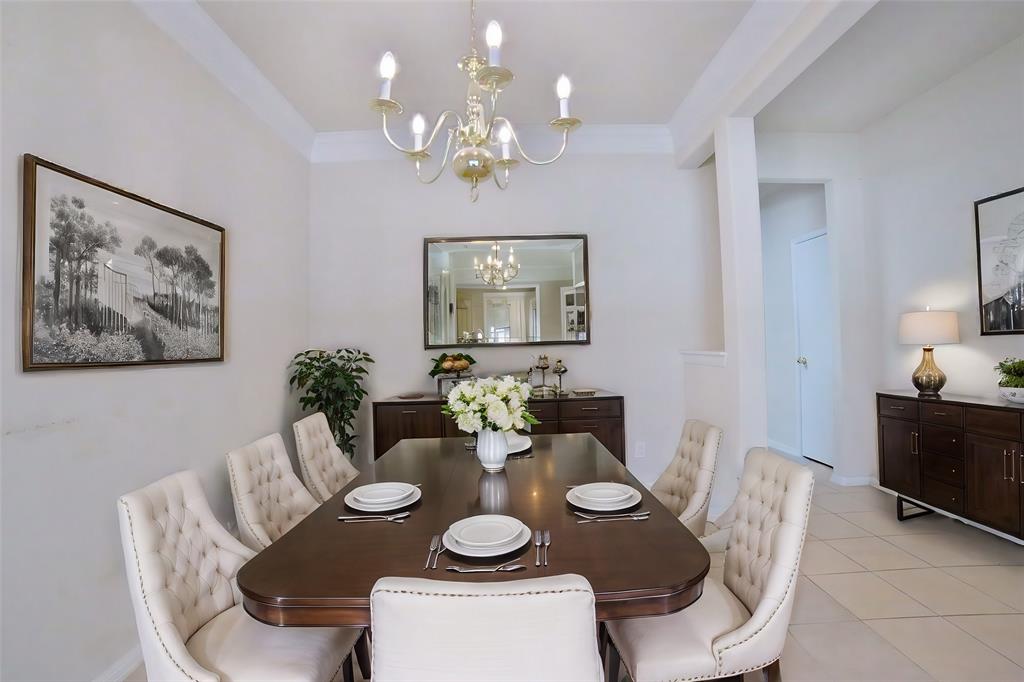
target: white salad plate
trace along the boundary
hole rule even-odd
[[[460,546],[468,548],[482,548],[510,545],[520,534],[525,526],[518,520],[512,517],[501,515],[476,515],[459,521],[451,525],[448,530],[451,535]]]
[[[631,494],[624,499],[613,502],[600,502],[583,498],[576,494],[577,487],[567,491],[566,496],[566,500],[571,504],[577,507],[591,511],[600,512],[612,512],[630,508],[637,504],[642,500],[642,496],[640,492],[630,488]]]
[[[414,486],[412,494],[404,498],[395,501],[383,503],[368,503],[362,502],[355,497],[356,490],[351,491],[345,496],[344,501],[347,506],[360,511],[371,512],[385,512],[403,508],[413,504],[420,499],[422,494],[420,488]]]
[[[479,515],[464,520],[452,525],[443,535],[443,545],[451,552],[470,557],[487,557],[500,556],[515,551],[530,542],[532,534],[529,528],[514,518],[500,515]],[[510,528],[518,525],[518,531],[498,544],[479,546],[466,545],[460,542],[455,533],[462,535],[470,542],[492,542],[508,534]]]
[[[506,436],[508,442],[509,452],[508,454],[515,454],[529,450],[532,445],[531,439],[527,436],[507,431]]]
[[[597,482],[577,486],[573,488],[576,496],[581,499],[591,503],[610,504],[621,502],[631,497],[635,490],[628,486],[622,484],[610,482]]]
[[[415,486],[402,482],[383,482],[365,485],[352,490],[353,497],[358,501],[364,504],[376,505],[397,502],[412,496]]]

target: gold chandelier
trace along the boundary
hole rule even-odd
[[[535,160],[525,153],[509,120],[496,114],[500,92],[514,79],[514,74],[500,63],[501,28],[497,21],[489,22],[485,35],[488,51],[487,59],[478,54],[476,47],[475,0],[470,1],[470,53],[458,62],[458,68],[467,75],[468,81],[464,120],[455,110],[446,110],[439,115],[429,136],[424,140],[426,121],[418,112],[412,119],[413,147],[405,148],[395,142],[388,131],[388,114],[400,115],[404,108],[391,96],[392,82],[397,72],[397,62],[391,52],[386,52],[378,65],[381,82],[379,97],[371,101],[371,107],[381,113],[384,136],[391,145],[415,162],[417,178],[428,185],[438,179],[446,166],[453,147],[457,150],[452,158],[452,169],[457,177],[470,184],[470,198],[475,202],[478,198],[480,182],[492,177],[500,190],[508,188],[511,170],[520,162],[510,154],[512,143],[522,160],[534,165],[547,165],[559,159],[566,149],[569,132],[581,125],[581,121],[569,115],[570,80],[563,73],[556,82],[556,93],[559,100],[559,116],[548,124],[562,135],[561,148],[551,159]],[[432,155],[429,150],[447,121],[448,127],[444,153],[438,169],[433,175],[425,176],[421,173],[421,164]]]
[[[495,287],[501,287],[518,276],[521,265],[515,262],[514,249],[510,245],[507,264],[502,258],[499,245],[496,241],[491,248],[491,252],[484,263],[480,263],[474,258],[475,277],[482,280],[485,284]]]

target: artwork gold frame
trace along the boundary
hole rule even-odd
[[[24,371],[105,367],[166,365],[223,361],[225,353],[226,232],[223,227],[27,153],[23,157],[22,332],[22,366]]]

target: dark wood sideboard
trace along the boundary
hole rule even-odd
[[[541,434],[576,433],[592,433],[621,463],[625,463],[624,397],[599,390],[593,397],[562,396],[557,398],[532,398],[529,402],[529,410],[541,423],[532,427],[532,433]],[[440,412],[445,399],[436,395],[428,395],[418,399],[405,400],[395,397],[373,403],[374,459],[380,457],[400,441],[407,438],[453,437],[469,435],[458,430],[453,420]]]
[[[1024,406],[1003,401],[944,394],[938,398],[919,398],[916,391],[877,392],[879,476],[881,486],[898,493],[897,513],[903,521],[905,500],[948,512],[1009,535],[1024,539]]]

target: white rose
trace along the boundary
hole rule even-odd
[[[521,383],[519,386],[520,393],[522,400],[529,400],[531,392],[531,387],[526,383]]]
[[[500,401],[495,401],[488,405],[487,410],[487,416],[488,420],[495,424],[500,430],[509,430],[512,426],[512,418],[505,404]]]
[[[469,433],[474,433],[480,431],[482,428],[482,421],[480,416],[478,413],[470,412],[459,414],[456,420],[457,425],[460,430]]]

